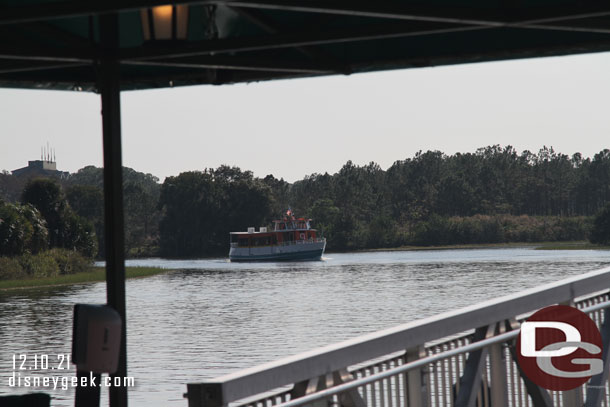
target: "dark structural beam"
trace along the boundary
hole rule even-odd
[[[413,22],[411,23],[398,23],[340,29],[324,32],[314,32],[310,30],[299,33],[281,34],[249,38],[233,38],[203,41],[181,49],[177,49],[169,47],[150,50],[139,48],[122,50],[121,59],[132,60],[149,60],[163,58],[176,58],[225,53],[247,52],[337,43],[396,38],[477,30],[485,27],[473,26],[458,26],[445,24]]]
[[[280,72],[308,73],[315,74],[327,74],[335,72],[332,67],[321,64],[312,63],[308,61],[302,62],[297,62],[283,61],[280,59],[267,60],[260,58],[220,57],[204,57],[194,57],[174,59],[146,61],[147,60],[124,60],[120,63],[127,65],[154,66],[197,69],[225,69],[255,71]]]
[[[302,32],[282,33],[275,29],[275,34],[255,37],[218,39],[190,43],[179,49],[172,47],[158,47],[151,49],[134,48],[121,50],[121,58],[131,64],[136,60],[147,60],[189,57],[215,54],[260,51],[287,48],[294,48],[308,51],[309,56],[325,64],[333,72],[343,72],[347,70],[334,60],[325,59],[320,51],[312,48],[317,45],[421,36],[496,28],[496,26],[472,25],[461,25],[420,21],[412,21],[371,25],[362,27],[352,27],[318,32],[306,31]],[[91,62],[99,57],[94,49],[80,48],[56,50],[51,48],[35,49],[3,43],[0,47],[0,59],[49,61],[56,62]],[[526,25],[519,23],[501,26],[515,28],[586,32],[601,34],[610,34],[610,28],[595,26],[587,26],[583,21],[568,27],[551,25]],[[264,23],[259,19],[260,26],[264,26],[266,31],[272,31],[268,21]]]
[[[102,110],[104,164],[104,191],[106,263],[107,303],[118,312],[122,320],[121,340],[118,370],[111,376],[122,377],[127,377],[126,326],[124,243],[123,201],[121,134],[120,93],[120,66],[116,55],[119,43],[118,28],[118,16],[113,13],[100,16],[100,35],[103,53],[99,66],[99,90],[101,94]],[[109,398],[111,407],[127,407],[127,387],[109,387]]]
[[[376,25],[318,32],[306,31],[287,34],[280,33],[271,35],[245,38],[216,39],[197,42],[193,42],[178,49],[174,47],[156,47],[152,49],[144,49],[140,47],[124,49],[120,51],[120,59],[130,61],[189,57],[225,53],[246,52],[348,42],[405,37],[410,36],[418,36],[476,30],[486,28],[478,26],[458,26],[451,24],[444,24],[420,22],[400,23]],[[95,51],[80,48],[55,50],[47,48],[43,49],[34,49],[26,47],[17,47],[11,44],[0,44],[0,59],[49,61],[60,62],[91,62],[100,57]]]
[[[16,64],[15,63],[9,64],[4,64],[0,63],[0,75],[4,74],[26,72],[45,71],[49,70],[62,69],[67,69],[71,68],[85,66],[82,64],[60,63],[30,63],[32,62],[26,64],[22,63]]]
[[[344,0],[166,0],[98,0],[85,2],[79,1],[69,1],[23,6],[0,7],[0,24],[10,24],[115,12],[119,12],[166,4],[219,4],[238,7],[279,10],[297,12],[322,13],[363,17],[424,21],[493,26],[504,26],[518,24],[541,24],[610,15],[610,4],[604,1],[595,1],[563,6],[526,8],[510,7],[500,7],[490,11],[473,8],[442,7],[410,4],[404,5],[386,1]]]
[[[231,9],[238,13],[242,17],[254,24],[269,34],[277,34],[282,31],[281,27],[275,22],[266,16],[259,10],[251,8],[248,9],[231,6]],[[344,73],[350,73],[346,66],[341,63],[334,57],[314,47],[303,47],[299,46],[294,48],[297,51],[313,60],[320,62],[322,61],[327,64],[336,66],[333,71]]]
[[[12,28],[26,34],[34,34],[50,40],[56,41],[71,47],[88,47],[90,44],[88,39],[77,35],[62,29],[50,23],[42,22],[33,22],[24,24],[14,25]]]
[[[85,63],[90,64],[100,56],[90,51],[82,52],[85,50],[78,49],[70,50],[46,48],[32,48],[24,46],[16,46],[12,44],[0,44],[0,59],[31,61],[63,62],[66,63]]]

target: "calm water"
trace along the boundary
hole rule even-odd
[[[188,402],[182,398],[187,382],[195,382],[317,347],[509,293],[610,265],[610,251],[538,251],[528,248],[505,249],[458,250],[329,254],[324,261],[300,263],[234,264],[223,259],[211,260],[174,261],[154,259],[131,261],[127,265],[150,265],[179,270],[157,276],[127,281],[128,335],[128,371],[135,379],[137,387],[130,389],[130,404],[138,406],[186,406]],[[105,303],[105,283],[89,283],[72,286],[0,292],[0,394],[18,393],[42,389],[10,388],[8,379],[13,373],[12,354],[48,354],[54,363],[54,355],[70,353],[72,308],[75,303]],[[53,406],[72,406],[73,390],[52,390]],[[46,372],[43,376],[73,376],[74,370]],[[106,393],[102,390],[102,405],[106,405]]]

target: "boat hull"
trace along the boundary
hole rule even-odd
[[[229,255],[230,262],[263,262],[286,261],[305,261],[320,260],[324,252],[326,241],[321,242],[302,243],[278,246],[252,247],[241,247],[231,248]]]

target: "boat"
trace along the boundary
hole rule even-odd
[[[311,227],[311,219],[296,218],[289,209],[283,219],[273,220],[273,230],[268,232],[267,227],[260,227],[258,232],[254,227],[249,227],[247,232],[231,232],[229,258],[231,262],[272,261],[290,261],[321,260],[326,244],[326,239],[319,236],[317,230]]]

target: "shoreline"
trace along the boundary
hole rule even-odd
[[[418,251],[441,250],[448,250],[452,249],[461,250],[475,249],[494,248],[533,248],[536,250],[610,250],[610,246],[606,246],[594,244],[587,241],[547,241],[543,242],[520,242],[498,243],[483,243],[433,246],[404,246],[393,248],[385,248],[358,250],[353,252],[368,252],[391,251]],[[338,253],[350,253],[348,252],[335,252]]]
[[[490,248],[532,248],[536,250],[610,250],[610,246],[603,246],[592,244],[587,241],[567,241],[563,242],[522,242],[500,243],[489,243],[454,245],[428,246],[405,246],[393,248],[384,248],[338,252],[328,252],[324,254],[341,253],[358,253],[392,251],[421,251],[444,250],[470,250]],[[103,266],[91,266],[90,271],[53,277],[46,277],[37,279],[7,280],[0,281],[0,292],[8,290],[58,286],[85,283],[101,282],[105,281],[105,271]],[[130,266],[126,268],[126,279],[149,277],[169,272],[173,270],[156,267]],[[219,257],[205,257],[204,259],[215,259]]]
[[[92,266],[89,271],[52,277],[5,280],[0,280],[0,292],[7,290],[36,288],[43,287],[48,287],[87,283],[101,282],[105,281],[105,271],[104,267]],[[129,279],[148,277],[172,271],[173,270],[154,267],[141,267],[126,267],[126,278]]]

